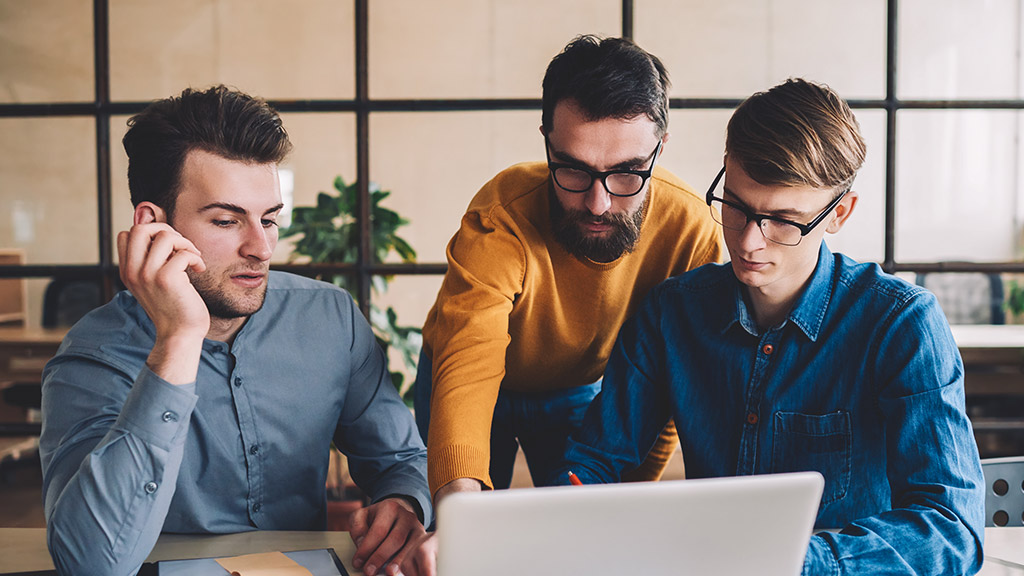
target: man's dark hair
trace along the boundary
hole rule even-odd
[[[658,58],[650,54],[628,39],[618,38],[601,38],[591,35],[582,35],[570,42],[549,64],[543,81],[542,122],[545,131],[551,131],[554,110],[559,101],[572,99],[589,119],[598,120],[608,118],[631,118],[644,114],[658,126],[658,138],[666,134],[668,122],[668,92],[670,83],[666,69]]]
[[[848,104],[828,86],[795,77],[766,91],[755,93],[738,107],[727,125],[726,155],[738,162],[746,173],[757,182],[765,185],[804,186],[841,193],[849,190],[858,171],[865,159],[866,147],[856,119]]]
[[[128,180],[133,206],[147,200],[162,208],[170,219],[173,212],[179,188],[182,169],[187,154],[194,150],[202,150],[229,160],[258,164],[277,163],[283,160],[292,146],[278,114],[264,100],[218,85],[203,91],[186,89],[178,96],[156,101],[128,121],[129,128],[122,141],[129,159]]]

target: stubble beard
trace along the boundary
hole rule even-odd
[[[265,301],[268,277],[265,276],[265,280],[261,287],[240,297],[231,295],[211,272],[207,271],[199,274],[188,273],[192,284],[205,303],[212,318],[233,319],[251,316],[261,309]]]
[[[646,197],[642,205],[633,214],[616,214],[606,213],[600,216],[595,216],[589,212],[564,208],[553,190],[549,194],[551,226],[554,237],[569,253],[578,258],[604,263],[611,262],[633,251],[638,243],[650,195]],[[603,224],[611,226],[610,234],[605,235],[588,234],[579,225],[584,222]]]

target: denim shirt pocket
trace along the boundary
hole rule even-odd
[[[774,414],[773,429],[772,473],[807,471],[816,471],[822,474],[825,480],[821,507],[845,497],[850,483],[852,450],[852,438],[849,412],[843,411],[822,415],[814,415],[779,411]]]

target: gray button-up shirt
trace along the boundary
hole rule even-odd
[[[196,382],[174,387],[154,374],[144,364],[155,342],[154,326],[133,296],[125,291],[80,321],[67,335],[56,357],[48,363],[43,376],[43,430],[40,442],[49,549],[61,574],[134,574],[152,548],[160,532],[219,533],[252,530],[318,530],[326,528],[326,480],[331,440],[347,455],[354,480],[375,501],[395,494],[415,499],[429,524],[431,511],[426,478],[426,453],[410,414],[391,383],[384,354],[349,294],[329,284],[271,271],[265,305],[247,321],[231,345],[206,339]]]

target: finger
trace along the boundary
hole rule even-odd
[[[426,537],[421,539],[416,550],[405,559],[401,565],[401,573],[405,576],[436,576],[436,552],[437,548],[436,535],[430,532]]]
[[[368,528],[367,521],[368,508],[360,508],[351,513],[349,517],[350,528],[349,531],[351,537],[354,543],[358,546],[360,540],[365,534]]]
[[[180,236],[177,232],[165,224],[157,223],[138,225],[131,227],[126,240],[126,254],[120,265],[125,269],[126,280],[138,280],[140,273],[145,273],[145,268],[155,237],[162,233],[168,233]],[[162,260],[165,261],[169,251]]]
[[[391,526],[386,538],[381,543],[366,562],[365,573],[371,576],[379,570],[385,568],[389,561],[394,556],[407,545],[410,539],[411,526],[408,523],[400,519]],[[395,563],[397,568],[397,563],[393,560],[389,563]]]
[[[404,545],[391,559],[386,568],[386,573],[390,576],[396,576],[402,573],[401,567],[405,559],[414,554],[421,547],[422,537],[426,534],[418,523],[410,530]]]
[[[169,288],[175,286],[180,275],[188,269],[192,269],[201,272],[205,267],[205,263],[197,256],[193,253],[185,251],[175,252],[157,274],[156,283],[162,287]]]
[[[128,231],[120,231],[117,236],[117,244],[118,256],[119,270],[122,283],[127,284],[125,280],[125,273],[127,268],[126,264],[127,256],[127,247],[129,234]]]
[[[153,280],[164,270],[166,265],[176,253],[185,253],[194,257],[189,259],[190,267],[196,263],[205,269],[205,265],[201,260],[199,253],[192,243],[172,229],[159,230],[152,238],[148,253],[141,270],[143,280]],[[186,268],[181,268],[174,271],[184,271]]]
[[[388,506],[382,506],[378,504],[370,507],[376,508],[369,520],[369,527],[357,548],[353,561],[354,563],[358,561],[366,565],[361,568],[369,576],[373,576],[378,568],[382,566],[387,557],[381,558],[379,554],[374,556],[374,562],[366,558],[376,552],[378,548],[385,540],[390,532],[395,520],[394,510]],[[392,551],[398,550],[396,545]]]

